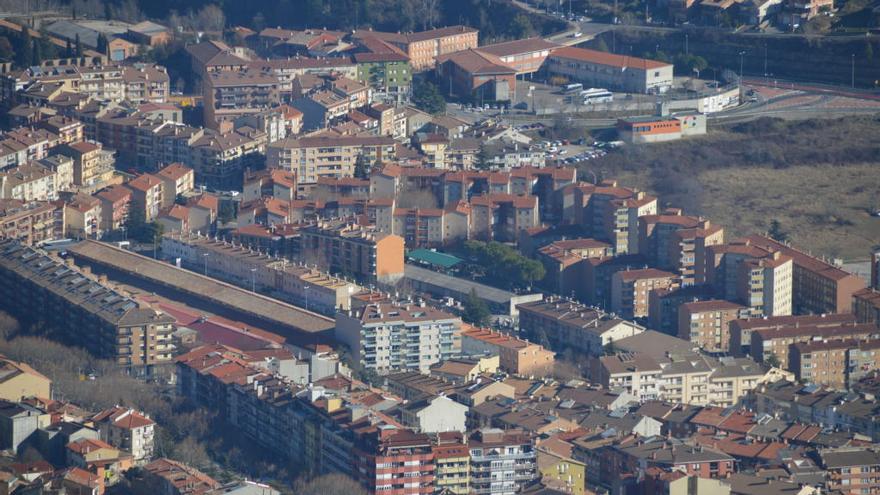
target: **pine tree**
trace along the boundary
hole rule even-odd
[[[19,36],[18,45],[16,48],[16,62],[19,67],[29,67],[33,65],[32,56],[32,42],[29,28],[26,26],[22,26],[21,32]]]
[[[103,33],[99,33],[97,40],[97,51],[105,55],[109,54],[108,53],[108,41],[106,37]]]
[[[72,58],[73,56],[73,51],[71,41],[68,37],[66,40],[65,57],[68,58]]]
[[[79,34],[77,32],[75,39],[75,55],[77,58],[82,57],[83,54],[81,42]]]

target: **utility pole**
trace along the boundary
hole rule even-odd
[[[855,73],[854,68],[855,70],[854,59],[855,55],[851,53],[851,88],[855,89],[854,88],[854,77]]]
[[[685,46],[686,56],[689,56],[689,36],[686,32],[685,34]]]
[[[767,45],[765,41],[764,48],[764,68],[763,72],[765,79],[767,76],[767,72],[768,74],[767,67]]]

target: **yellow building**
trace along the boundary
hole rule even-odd
[[[587,492],[585,488],[586,468],[585,464],[572,458],[573,445],[556,437],[550,437],[537,445],[537,460],[538,468],[541,474],[543,484],[547,487],[576,495],[583,495]]]
[[[27,397],[37,397],[47,399],[51,399],[51,380],[26,364],[13,361],[0,355],[0,398],[12,402],[18,402]]]
[[[467,495],[469,491],[469,479],[470,461],[469,450],[466,444],[462,443],[461,435],[454,432],[439,434],[438,440],[439,444],[433,448],[435,459],[435,492],[439,493],[448,490],[457,495]]]

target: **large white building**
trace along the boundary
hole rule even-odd
[[[427,373],[432,365],[459,356],[461,351],[461,318],[420,303],[376,303],[354,311],[337,313],[336,320],[335,336],[338,341],[348,346],[355,361],[364,368],[383,373],[400,370],[412,370]]]
[[[590,87],[599,87],[631,93],[652,94],[665,93],[673,85],[673,65],[663,62],[593,50],[571,47],[563,47],[553,51],[548,58],[546,66],[549,75],[567,78],[571,82],[578,82]]]

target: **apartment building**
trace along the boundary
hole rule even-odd
[[[603,356],[591,361],[591,380],[610,389],[621,388],[636,397],[641,401],[657,400],[660,396],[659,386],[662,369],[654,359],[645,354],[624,352],[608,356]]]
[[[58,208],[54,204],[46,202],[32,202],[26,203],[19,200],[0,200],[0,238],[17,240],[25,245],[36,245],[42,242],[56,239],[64,236],[64,208]],[[60,216],[60,226],[58,221]]]
[[[360,158],[368,163],[374,163],[378,161],[393,160],[395,156],[395,140],[386,136],[342,136],[340,137],[317,137],[289,138],[269,145],[267,152],[267,168],[279,168],[296,174],[303,191],[317,183],[319,177],[353,177],[356,164]]]
[[[681,304],[678,311],[678,337],[684,340],[688,340],[705,351],[716,353],[728,353],[730,344],[729,325],[731,321],[746,317],[748,312],[747,308],[735,303],[723,300],[709,300]]]
[[[58,136],[60,142],[64,144],[70,144],[84,140],[84,124],[78,120],[67,116],[59,115],[54,115],[37,123],[38,126]]]
[[[730,321],[729,326],[730,341],[729,350],[733,355],[739,357],[749,355],[751,347],[751,333],[756,330],[807,327],[811,326],[823,328],[851,325],[856,324],[856,317],[851,314],[829,314],[827,315],[779,316],[769,317],[752,317]]]
[[[412,80],[412,70],[409,63],[409,58],[403,51],[387,42],[377,38],[365,37],[357,41],[364,51],[353,54],[352,58],[357,65],[357,79],[363,83],[391,95],[404,94],[408,91]]]
[[[482,355],[499,355],[499,365],[503,370],[515,375],[533,377],[541,377],[548,376],[552,373],[555,362],[555,353],[538,344],[506,334],[485,328],[478,328],[462,323],[462,354],[467,356]]]
[[[471,238],[485,240],[495,240],[501,242],[512,242],[518,239],[520,231],[540,226],[539,205],[538,197],[533,195],[521,196],[512,194],[496,193],[472,197],[470,201],[471,213],[470,227],[471,231]]]
[[[358,473],[357,477],[370,493],[391,493],[405,495],[429,495],[434,493],[435,473],[434,455],[430,438],[427,434],[414,432],[391,425],[374,425],[369,433],[357,435],[354,445],[355,451],[355,468]]]
[[[652,94],[662,94],[672,87],[673,77],[673,68],[672,64],[630,56],[573,47],[563,47],[554,50],[547,58],[546,69],[549,75],[567,78],[570,81],[583,83],[585,87],[599,87],[631,93]]]
[[[166,166],[155,173],[155,176],[163,182],[163,199],[162,208],[167,208],[173,205],[179,196],[194,191],[194,173],[193,169],[181,163],[173,163]]]
[[[625,319],[646,318],[648,314],[649,295],[651,291],[673,288],[679,284],[679,280],[676,274],[652,268],[617,271],[611,277],[611,311],[620,315]]]
[[[681,270],[682,277],[690,284],[702,283],[706,280],[704,272],[706,248],[714,244],[721,244],[723,240],[723,230],[711,224],[710,220],[684,215],[677,209],[668,209],[659,215],[646,215],[638,217],[639,241],[638,253],[647,257],[651,265],[666,270]]]
[[[63,145],[58,148],[59,153],[67,156],[73,159],[73,184],[80,187],[80,190],[98,190],[109,182],[114,173],[115,158],[111,151],[103,149],[102,144],[90,142],[79,142],[68,145]]]
[[[793,343],[790,349],[791,370],[799,381],[812,383],[839,390],[847,390],[861,379],[877,370],[880,363],[880,340],[872,337],[867,340],[829,340]]]
[[[232,242],[217,240],[206,236],[184,233],[169,233],[164,236],[161,243],[163,255],[172,260],[179,259],[184,266],[194,271],[225,280],[245,288],[270,293],[274,296],[305,308],[327,314],[334,314],[338,310],[347,310],[351,308],[351,296],[362,289],[357,285],[312,268]]]
[[[556,351],[570,347],[595,356],[602,355],[607,344],[644,332],[644,328],[637,324],[606,314],[600,310],[567,300],[552,297],[541,301],[532,302],[516,305],[520,315],[519,326],[532,340],[541,341],[542,337],[548,339]]]
[[[247,70],[243,71],[229,71],[211,72],[203,79],[204,115],[205,126],[217,129],[220,122],[231,121],[241,116],[258,113],[266,109],[277,106],[281,103],[278,78],[270,73]]]
[[[880,293],[876,289],[866,288],[854,293],[853,298],[853,309],[852,313],[856,316],[857,321],[861,323],[870,323],[872,322],[880,324]]]
[[[262,131],[247,127],[232,129],[230,124],[225,122],[219,125],[219,131],[205,129],[200,137],[194,139],[188,147],[188,154],[184,162],[190,164],[194,170],[197,183],[219,190],[237,190],[241,188],[244,170],[263,167],[268,136]]]
[[[537,257],[544,265],[546,274],[543,282],[557,294],[580,294],[583,283],[583,263],[585,259],[613,256],[614,252],[612,246],[605,242],[589,238],[558,240],[540,248],[537,253]]]
[[[393,283],[403,278],[404,266],[404,239],[398,236],[379,232],[373,228],[353,225],[343,221],[323,222],[301,229],[302,262],[316,265],[320,269],[350,274],[361,279],[386,283]]]
[[[114,185],[100,191],[94,195],[100,202],[101,214],[100,229],[105,232],[110,232],[115,231],[124,227],[128,219],[132,196],[132,190],[122,185]]]
[[[73,189],[74,179],[74,160],[66,155],[60,154],[56,154],[36,162],[45,168],[52,171],[55,175],[55,187],[56,191],[69,191]]]
[[[468,495],[470,491],[469,481],[470,477],[470,452],[461,434],[449,432],[438,435],[437,443],[433,448],[435,467],[435,489],[439,491],[448,491],[456,495]]]
[[[62,217],[65,225],[64,230],[69,237],[79,239],[99,237],[102,233],[101,226],[102,213],[101,206],[101,200],[95,197],[82,193],[78,193],[63,203],[64,213]]]
[[[721,298],[740,302],[748,307],[752,316],[783,316],[792,314],[793,278],[794,264],[792,258],[779,251],[773,251],[762,248],[745,239],[708,247],[705,262],[706,281]]]
[[[134,409],[117,406],[100,412],[91,418],[98,429],[102,440],[114,446],[131,454],[134,458],[136,464],[143,464],[149,461],[154,455],[155,443],[154,431],[155,423],[145,414]]]
[[[751,333],[751,357],[759,363],[766,363],[770,360],[778,361],[780,369],[792,370],[792,364],[790,358],[790,349],[793,344],[804,343],[819,340],[861,339],[871,339],[880,338],[880,327],[872,324],[846,324],[825,327],[807,326],[767,329],[753,329]]]
[[[857,493],[874,495],[880,493],[880,453],[872,450],[842,448],[834,450],[828,449],[819,451],[821,463],[827,474],[827,486],[829,491],[841,491],[847,493]]]
[[[59,190],[57,189],[55,172],[43,166],[37,162],[29,162],[7,170],[0,172],[0,199],[14,199],[26,202],[35,201],[53,201],[57,199]]]
[[[285,201],[292,201],[297,199],[297,183],[295,173],[289,172],[279,169],[267,169],[253,172],[247,171],[245,173],[244,184],[242,194],[242,201],[245,202],[270,197]]]
[[[751,243],[764,249],[790,257],[793,261],[793,313],[800,314],[846,313],[852,312],[852,295],[866,286],[864,280],[831,264],[802,252],[792,247],[760,235],[752,235],[747,238]]]
[[[337,313],[335,335],[338,341],[348,346],[355,360],[367,369],[371,369],[383,374],[400,370],[414,370],[427,373],[432,365],[459,356],[461,352],[461,322],[460,318],[423,304],[377,303],[353,311]]]
[[[521,430],[504,430],[492,428],[479,430],[471,435],[467,445],[470,451],[470,490],[477,495],[515,495],[539,477],[534,442],[529,434]]]
[[[163,180],[151,174],[143,174],[126,183],[126,186],[132,191],[131,200],[131,208],[136,208],[142,213],[145,221],[150,222],[157,218],[165,202],[164,198],[165,192],[165,184]]]
[[[171,333],[174,329],[174,319],[136,300],[90,275],[88,270],[52,258],[40,250],[24,246],[15,241],[3,241],[0,245],[0,268],[2,284],[0,288],[4,309],[24,321],[38,319],[49,328],[54,328],[63,333],[76,332],[77,341],[96,356],[113,359],[116,364],[149,375],[156,368],[172,363]],[[54,311],[46,312],[46,307],[53,307]]]
[[[413,71],[420,71],[433,68],[440,56],[469,49],[477,48],[479,31],[466,26],[450,26],[414,33],[387,33],[375,31],[355,31],[352,37],[356,39],[371,38],[376,38],[396,46],[407,54]]]

